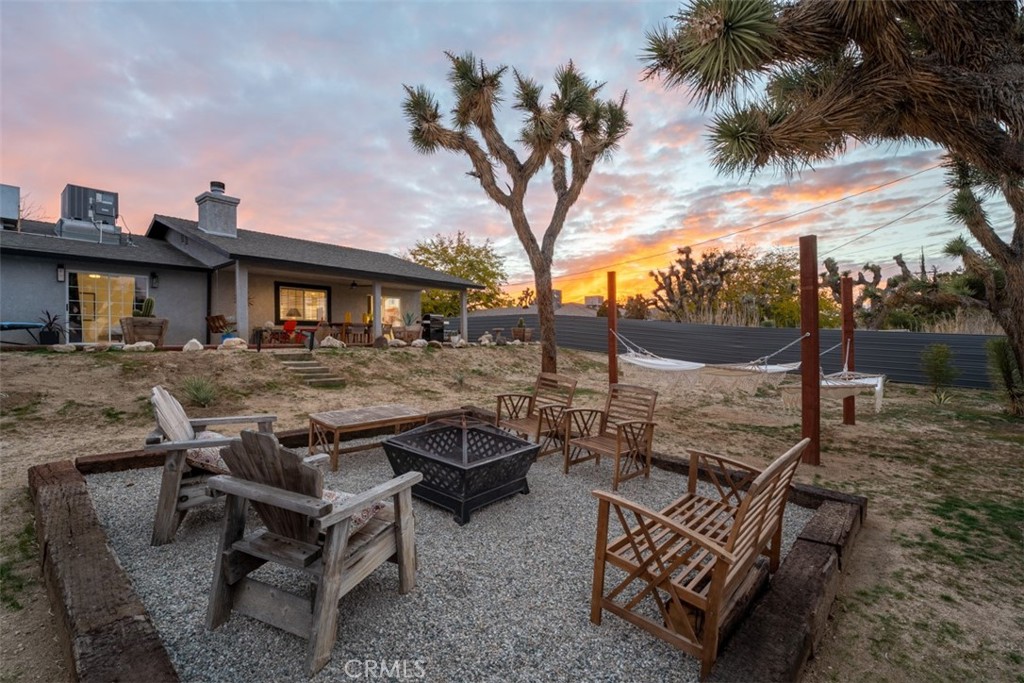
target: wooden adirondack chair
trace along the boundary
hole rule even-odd
[[[400,595],[415,588],[416,559],[411,487],[423,479],[419,472],[410,472],[361,493],[330,502],[323,498],[321,471],[304,463],[297,453],[280,447],[274,435],[247,430],[221,453],[234,475],[213,476],[208,483],[212,489],[227,494],[225,523],[215,567],[207,618],[208,627],[213,630],[227,621],[234,610],[310,640],[305,670],[311,677],[328,662],[336,638],[340,599],[387,559],[398,562]],[[303,572],[317,582],[312,601],[248,576],[267,561]],[[250,500],[266,527],[246,536],[246,503]]]
[[[590,621],[600,626],[603,609],[607,610],[701,660],[701,679],[709,674],[717,656],[721,624],[728,622],[749,580],[755,576],[755,563],[761,553],[769,556],[769,571],[776,572],[780,561],[782,519],[793,474],[810,439],[804,439],[761,471],[727,458],[691,450],[688,492],[658,513],[614,494],[594,490],[599,502]],[[711,473],[720,497],[716,499],[696,494],[698,466],[703,465]],[[608,537],[610,519],[617,519],[624,533],[611,541]],[[608,566],[616,568],[611,590],[604,590]],[[715,473],[715,469],[740,471],[738,479]]]
[[[577,383],[576,379],[563,375],[551,373],[540,373],[536,380],[533,392],[529,394],[502,394],[497,396],[497,405],[495,421],[496,426],[521,434],[541,446],[538,457],[557,451],[561,448],[562,420],[564,411],[571,406]]]
[[[571,465],[593,459],[599,464],[603,454],[614,458],[613,490],[617,490],[618,484],[641,474],[649,478],[654,426],[653,417],[658,393],[652,389],[631,385],[611,384],[604,410],[572,409],[566,411],[564,419],[564,461],[563,470],[566,475]]]
[[[208,426],[231,424],[256,424],[261,432],[271,432],[276,415],[256,415],[190,419],[181,404],[160,385],[152,389],[151,401],[158,427],[148,436],[145,448],[146,452],[162,452],[166,453],[151,543],[156,546],[172,542],[183,518],[191,508],[214,502],[219,496],[208,489],[206,481],[211,475],[228,473],[227,469],[220,457],[219,448],[230,443],[231,438],[215,432],[205,431]]]

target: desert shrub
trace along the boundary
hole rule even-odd
[[[931,344],[924,349],[921,355],[921,367],[928,379],[934,393],[938,393],[941,388],[950,385],[955,378],[959,375],[959,371],[952,364],[952,352],[949,346],[945,344]]]
[[[201,407],[206,407],[212,404],[216,399],[217,389],[212,381],[204,377],[196,376],[184,378],[182,385],[182,389],[191,404]]]
[[[1011,414],[1020,417],[1024,417],[1024,373],[1017,365],[1016,360],[1009,342],[1006,336],[990,340],[986,343],[989,364],[989,368],[993,383],[998,387],[1003,389],[1007,397]]]

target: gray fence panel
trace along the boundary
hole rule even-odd
[[[799,339],[799,331],[791,328],[760,328],[686,324],[663,321],[645,321],[619,319],[618,332],[633,343],[660,357],[707,363],[733,363],[751,361],[773,353],[772,362],[785,363],[800,361],[800,343],[779,352],[783,347]],[[855,363],[857,371],[884,374],[893,381],[927,385],[928,380],[921,368],[921,353],[930,344],[945,344],[952,350],[952,363],[960,373],[953,384],[960,387],[991,388],[987,367],[986,341],[995,337],[984,335],[973,335],[857,330],[855,337]],[[598,352],[607,352],[607,319],[556,315],[556,338],[559,346]],[[469,320],[469,337],[475,341],[485,332],[500,327],[508,331],[522,317],[527,327],[534,327],[536,340],[539,326],[535,315],[472,316]],[[842,348],[834,348],[821,357],[822,371],[837,372],[843,368]],[[838,329],[821,330],[820,347],[822,351],[840,343],[841,334]],[[453,321],[448,328],[458,330],[458,321]],[[620,342],[619,352],[626,350]]]

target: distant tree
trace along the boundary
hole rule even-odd
[[[746,252],[742,254],[721,298],[723,304],[744,313],[746,318],[756,324],[777,327],[798,327],[800,322],[799,282],[799,255],[793,250],[772,250],[762,253]]]
[[[647,319],[650,307],[650,300],[639,293],[627,299],[624,305],[624,317],[628,319],[643,320]]]
[[[534,274],[541,337],[542,371],[557,372],[557,352],[551,269],[555,244],[567,217],[599,159],[608,159],[631,127],[625,109],[626,93],[616,100],[597,99],[603,84],[590,81],[570,62],[555,71],[555,93],[542,102],[542,87],[514,69],[513,108],[523,113],[523,123],[518,136],[526,151],[524,160],[507,144],[495,121],[495,110],[502,97],[502,78],[508,69],[504,65],[491,70],[469,53],[459,56],[446,52],[451,65],[449,78],[456,100],[450,128],[444,124],[436,98],[423,87],[405,86],[404,113],[410,125],[409,135],[415,149],[427,155],[440,149],[467,154],[473,169],[467,174],[477,179],[488,197],[509,213],[515,231],[528,256]],[[524,202],[529,182],[549,162],[555,203],[540,243],[525,212]]]
[[[743,259],[748,257],[746,250],[710,250],[701,254],[700,260],[694,260],[692,247],[687,246],[676,249],[679,256],[667,269],[651,271],[650,275],[655,281],[652,306],[678,322],[714,322],[720,314],[719,297],[731,276],[738,270]]]
[[[454,236],[438,234],[428,240],[418,241],[406,256],[415,263],[458,277],[464,278],[485,286],[485,290],[468,290],[467,297],[468,310],[476,310],[506,306],[511,302],[501,289],[507,278],[502,257],[496,252],[488,240],[482,245],[476,245],[461,231]],[[445,290],[431,289],[424,291],[421,300],[422,312],[444,315],[450,317],[460,315],[460,293]]]
[[[988,306],[1007,334],[1019,369],[1024,367],[1024,83],[1024,11],[1020,2],[958,2],[941,0],[902,2],[822,2],[818,0],[695,0],[672,17],[673,24],[648,33],[645,58],[647,77],[660,77],[671,87],[686,85],[702,107],[715,107],[710,136],[714,164],[721,172],[749,174],[771,165],[788,173],[840,155],[850,140],[860,143],[930,142],[947,149],[956,193],[950,210],[993,260],[988,267],[964,241],[952,245],[966,266],[985,280]],[[989,222],[977,193],[980,188],[998,189],[1014,214],[1014,227],[1009,241],[1004,241]]]
[[[536,295],[530,288],[526,288],[521,291],[520,295],[516,301],[516,304],[521,308],[528,308],[536,303]]]

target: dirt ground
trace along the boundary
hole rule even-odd
[[[1024,680],[1024,423],[1008,419],[995,392],[953,389],[949,403],[934,404],[927,388],[889,384],[883,412],[873,415],[870,395],[858,400],[858,425],[842,426],[840,402],[823,401],[821,467],[800,466],[798,480],[869,497],[868,518],[847,568],[826,635],[807,672],[807,681]],[[279,415],[278,430],[306,427],[309,412],[386,402],[401,402],[432,410],[472,404],[493,409],[495,393],[528,390],[541,364],[537,345],[460,349],[346,349],[317,356],[346,380],[344,388],[315,389],[304,386],[267,353],[227,352],[130,354],[109,352],[67,354],[4,352],[0,362],[0,683],[70,680],[39,570],[26,473],[31,465],[90,454],[138,448],[154,423],[147,399],[152,385],[164,384],[197,416],[268,412]],[[763,464],[800,439],[800,416],[784,409],[777,390],[763,387],[752,395],[690,386],[672,373],[655,373],[620,363],[621,381],[659,389],[655,450],[682,455],[687,447],[697,447]],[[606,358],[599,354],[561,350],[558,370],[579,377],[578,406],[598,406],[607,382]],[[209,408],[188,407],[182,383],[189,376],[214,380],[218,398]]]

